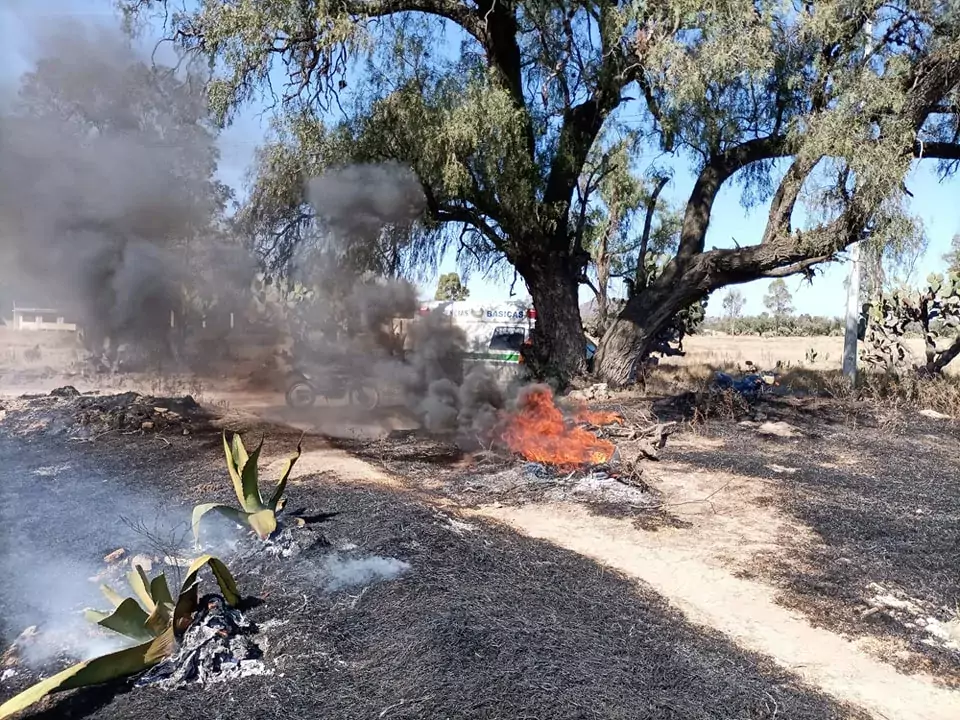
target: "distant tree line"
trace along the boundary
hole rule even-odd
[[[783,279],[778,278],[771,282],[763,299],[763,304],[768,309],[759,315],[751,316],[743,316],[745,300],[740,290],[733,288],[725,293],[722,300],[723,317],[718,318],[707,318],[701,326],[704,331],[719,331],[734,335],[785,336],[842,336],[844,332],[842,319],[806,314],[794,315],[793,298]]]
[[[729,318],[709,317],[703,322],[700,332],[722,332],[735,335],[774,337],[795,337],[844,336],[844,327],[841,319],[803,314],[778,319],[766,311],[759,315],[738,317],[733,324]]]

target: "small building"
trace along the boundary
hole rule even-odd
[[[76,323],[67,322],[63,312],[57,309],[28,306],[20,306],[14,303],[12,325],[14,330],[43,330],[66,331],[77,331]]]

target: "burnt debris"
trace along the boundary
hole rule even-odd
[[[255,630],[254,626],[246,620],[240,611],[229,606],[221,595],[211,594],[201,598],[199,610],[181,639],[176,653],[148,671],[135,683],[136,688],[151,685],[173,690],[191,683],[206,684],[268,673],[262,659],[263,653],[251,637]]]

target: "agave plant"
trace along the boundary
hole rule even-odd
[[[210,568],[227,603],[234,606],[240,601],[235,581],[223,561],[205,554],[190,565],[175,602],[163,574],[150,581],[141,567],[136,566],[127,577],[137,598],[125,598],[108,586],[102,586],[101,590],[114,608],[111,612],[86,611],[87,618],[101,626],[136,641],[136,645],[74,665],[32,686],[0,706],[0,720],[18,713],[51,694],[119,679],[147,670],[171,655],[175,649],[176,637],[186,629],[199,605],[199,572],[205,565]]]
[[[218,503],[207,503],[198,505],[193,509],[192,522],[194,538],[199,541],[200,521],[210,511],[216,512],[242,525],[248,525],[262,540],[267,538],[277,530],[277,514],[283,508],[284,502],[283,494],[293,466],[300,457],[302,440],[298,444],[296,453],[287,460],[282,470],[280,479],[268,500],[264,501],[259,485],[258,460],[263,443],[263,439],[249,455],[238,432],[234,435],[230,443],[223,432],[223,443],[227,464],[235,492],[240,504],[240,508]]]

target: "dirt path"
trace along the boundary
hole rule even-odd
[[[685,614],[690,621],[722,632],[744,648],[764,654],[837,699],[857,705],[881,720],[953,720],[960,717],[960,693],[939,686],[927,675],[907,676],[868,653],[864,648],[829,631],[812,627],[802,616],[777,604],[773,587],[735,576],[729,565],[783,542],[811,542],[809,530],[789,524],[769,503],[755,503],[768,489],[754,479],[699,472],[683,465],[666,468],[659,483],[669,492],[682,492],[692,500],[675,506],[676,513],[694,527],[649,532],[636,529],[630,521],[597,517],[579,505],[529,505],[521,507],[486,507],[476,513],[502,522],[531,537],[546,540],[589,557],[653,587]],[[720,490],[707,502],[696,501]]]

